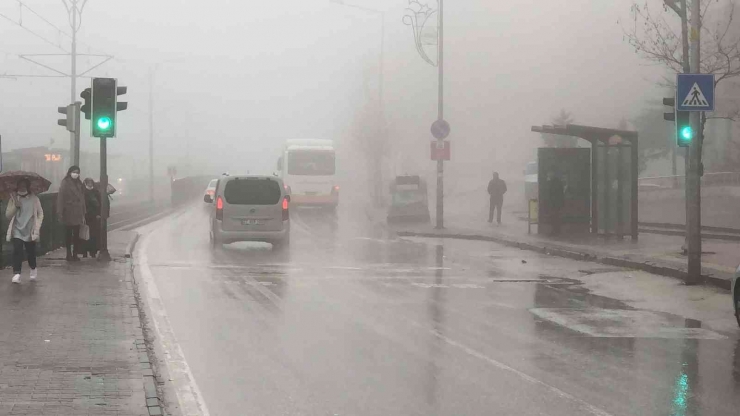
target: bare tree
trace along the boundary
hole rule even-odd
[[[631,7],[631,22],[624,30],[625,38],[638,54],[649,61],[666,66],[670,70],[677,73],[685,72],[687,59],[684,59],[687,51],[682,41],[681,30],[682,23],[667,20],[666,16],[670,8],[680,15],[689,12],[681,10],[678,0],[646,0],[643,4],[633,3]],[[715,81],[717,85],[726,80],[740,75],[740,24],[736,8],[738,0],[696,0],[701,2],[701,72],[715,74]],[[662,3],[662,11],[656,11],[654,4]],[[725,117],[737,115],[738,111],[729,111]],[[667,78],[665,82],[671,85],[676,81]],[[693,36],[689,31],[688,36]]]
[[[567,148],[576,147],[578,138],[544,133],[541,135],[546,147]],[[551,121],[552,124],[558,126],[564,126],[573,123],[574,121],[572,114],[563,109],[562,109],[559,115],[554,117]]]
[[[633,2],[631,9],[631,21],[624,28],[624,34],[627,41],[641,57],[649,61],[666,67],[671,72],[688,72],[688,40],[697,34],[690,31],[687,23],[690,13],[685,6],[689,1],[700,1],[701,38],[700,51],[700,72],[715,74],[715,84],[718,101],[717,111],[702,119],[702,130],[707,119],[729,119],[735,121],[740,120],[740,103],[732,97],[733,84],[740,73],[740,13],[737,0],[645,0],[644,3]],[[740,162],[736,149],[740,147],[740,142],[731,140],[726,143],[727,151],[722,154],[727,159],[720,164],[736,167]],[[669,76],[665,78],[663,84],[675,88],[675,79]],[[682,19],[668,18],[671,12],[675,13]],[[699,143],[699,151],[702,155],[702,143]]]
[[[382,115],[382,110],[376,94],[371,93],[370,80],[371,69],[367,69],[364,74],[364,80],[363,85],[365,101],[355,114],[352,129],[352,146],[357,154],[361,155],[365,166],[368,180],[368,189],[376,202],[382,200],[383,184],[383,160],[389,153],[388,128]]]

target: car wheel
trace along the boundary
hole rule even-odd
[[[738,325],[739,327],[740,325],[740,293],[737,292],[740,288],[736,287],[735,290],[736,291],[735,298],[735,314]]]

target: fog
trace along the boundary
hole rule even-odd
[[[118,136],[110,141],[109,152],[135,157],[137,172],[146,175],[149,137],[149,89],[153,86],[155,158],[155,175],[164,177],[167,165],[176,165],[181,174],[232,172],[272,172],[284,139],[298,137],[332,138],[347,157],[362,158],[362,152],[351,148],[361,109],[376,98],[381,24],[378,16],[325,0],[239,1],[214,0],[207,2],[90,0],[84,8],[79,53],[113,54],[114,58],[86,75],[115,78],[128,87],[128,110],[119,114]],[[445,117],[451,125],[452,161],[446,165],[451,184],[457,178],[488,179],[492,170],[500,170],[504,179],[521,176],[522,165],[533,158],[541,140],[529,126],[547,123],[564,108],[580,123],[615,128],[620,119],[633,117],[649,101],[661,98],[656,82],[666,73],[661,67],[647,66],[623,39],[623,20],[629,17],[629,3],[586,0],[518,1],[472,0],[445,4]],[[406,0],[346,1],[385,12],[385,116],[391,148],[385,159],[385,175],[408,171],[429,174],[435,167],[429,159],[429,126],[437,117],[437,73],[416,54],[411,28],[402,23]],[[56,124],[56,107],[69,103],[69,78],[16,78],[0,78],[0,129],[4,150],[30,146],[68,146],[69,134]],[[49,24],[15,2],[0,2],[0,13],[22,25],[0,18],[0,74],[39,75],[52,72],[18,58],[18,54],[65,53],[40,37],[69,50],[69,40],[50,24],[70,33],[62,1],[22,0],[25,5],[48,20]],[[44,56],[37,59],[59,70],[69,71],[69,56]],[[82,150],[95,152],[99,143],[83,130]],[[80,73],[99,62],[100,58],[83,56],[77,61]],[[356,164],[344,162],[342,172],[349,177],[363,177]],[[90,79],[79,78],[76,97]]]

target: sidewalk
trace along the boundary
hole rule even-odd
[[[658,274],[684,279],[686,275],[687,258],[681,254],[682,237],[641,233],[637,242],[632,242],[628,236],[624,240],[610,239],[588,235],[577,238],[557,238],[535,234],[538,227],[532,226],[533,234],[527,234],[527,222],[519,220],[513,213],[506,213],[507,222],[500,226],[488,224],[484,219],[477,221],[454,216],[446,218],[445,229],[437,230],[431,225],[397,227],[395,232],[401,236],[435,237],[490,241],[559,256],[642,270]],[[732,277],[740,260],[740,243],[710,240],[705,240],[703,244],[702,273],[706,283],[729,290]]]
[[[39,279],[33,283],[28,280],[28,269],[25,263],[20,285],[11,284],[12,269],[4,268],[0,274],[0,416],[7,415],[161,415],[136,301],[129,259],[125,258],[126,248],[133,235],[127,232],[111,232],[109,238],[110,253],[115,260],[107,264],[88,259],[75,263],[66,263],[63,250],[57,250],[39,259]]]

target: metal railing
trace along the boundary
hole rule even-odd
[[[60,223],[56,211],[57,193],[46,193],[38,195],[45,215],[40,232],[40,240],[37,244],[37,255],[42,255],[57,249],[65,245],[65,232],[64,225]],[[109,222],[115,225],[119,222],[124,225],[147,216],[152,216],[164,210],[165,205],[159,204],[152,205],[148,202],[137,203],[111,207]],[[4,216],[8,201],[2,200],[0,204],[0,231],[2,239],[0,245],[0,269],[10,265],[12,253],[12,243],[6,242],[6,235],[9,224],[9,220]],[[109,232],[117,228],[113,226]]]
[[[646,177],[638,178],[638,186],[641,191],[676,188],[682,188],[685,183],[685,175],[670,176],[666,176]],[[740,186],[740,172],[714,172],[710,173],[705,173],[701,179],[702,186]]]

